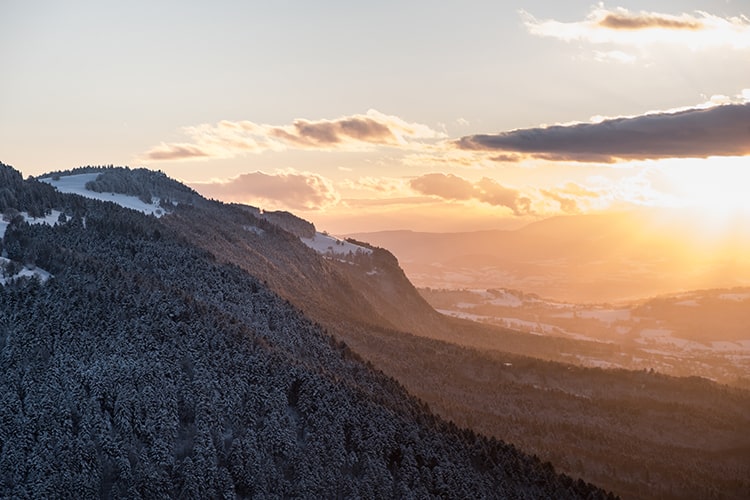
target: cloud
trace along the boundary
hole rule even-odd
[[[426,174],[411,180],[410,185],[413,189],[423,194],[435,195],[445,199],[460,200],[467,200],[475,196],[475,187],[471,182],[453,174],[433,173]]]
[[[229,180],[200,183],[191,183],[192,187],[205,196],[231,202],[255,204],[268,204],[278,207],[300,210],[317,210],[334,204],[339,201],[339,196],[330,181],[324,177],[314,173],[306,172],[288,171],[269,174],[259,171],[243,174]]]
[[[601,6],[593,8],[584,20],[575,22],[562,22],[550,19],[541,21],[527,12],[520,11],[523,22],[530,33],[538,36],[551,37],[566,41],[584,41],[596,44],[608,43],[635,46],[662,44],[685,46],[695,50],[717,48],[731,48],[741,50],[750,49],[750,20],[744,16],[726,18],[699,11],[677,15],[645,11],[633,12],[623,8],[607,9]]]
[[[592,208],[596,204],[602,201],[601,199],[609,194],[609,189],[605,189],[600,186],[598,192],[573,182],[569,182],[562,186],[553,187],[546,189],[540,189],[539,192],[546,198],[553,201],[559,205],[559,209],[566,213],[572,214],[576,214]]]
[[[559,193],[560,192],[580,198],[597,198],[601,196],[600,193],[587,188],[573,182],[567,182],[563,187],[558,189]]]
[[[183,127],[182,132],[190,138],[189,142],[162,143],[144,153],[140,159],[144,161],[166,161],[217,158],[230,158],[249,153],[260,153],[266,151],[281,151],[291,149],[332,151],[336,150],[351,151],[370,150],[378,146],[402,148],[418,148],[423,141],[444,138],[444,134],[422,124],[408,122],[396,116],[388,115],[370,109],[366,114],[346,116],[331,120],[314,120],[296,119],[291,125],[268,125],[245,121],[221,121],[217,123]]]
[[[520,191],[503,186],[492,179],[485,177],[474,183],[453,174],[431,173],[415,178],[410,181],[411,188],[424,195],[436,196],[448,200],[467,200],[474,199],[495,206],[509,207],[515,215],[528,215],[533,213],[531,206],[531,200],[527,197],[521,195]]]
[[[459,149],[513,153],[523,153],[531,157],[555,161],[612,162],[619,160],[634,160],[676,158],[705,158],[711,156],[741,156],[750,155],[750,103],[745,102],[682,110],[673,112],[652,113],[638,116],[604,119],[595,123],[582,123],[516,130],[495,134],[476,135],[463,137],[454,143]]]
[[[525,155],[516,153],[498,154],[479,149],[474,150],[457,148],[455,140],[443,140],[436,144],[426,145],[421,151],[409,153],[400,158],[401,163],[407,166],[422,168],[459,168],[489,170],[495,168],[498,163],[517,163],[524,159]]]
[[[505,187],[493,180],[485,177],[480,180],[476,185],[478,192],[477,199],[486,203],[497,206],[503,206],[512,209],[515,215],[528,215],[533,213],[531,206],[531,201],[528,197],[522,196],[518,190]]]
[[[539,191],[545,196],[559,203],[560,209],[564,212],[573,214],[580,213],[581,211],[576,200],[572,198],[564,196],[560,194],[550,190],[545,190],[543,189]]]
[[[151,149],[148,154],[149,159],[159,161],[194,159],[212,156],[210,154],[199,147],[189,144],[181,144],[177,143],[173,144],[160,143],[162,144]]]
[[[673,30],[699,30],[705,27],[704,23],[697,19],[686,14],[680,16],[676,16],[665,14],[642,12],[638,14],[632,13],[627,10],[619,7],[615,12],[609,12],[603,9],[599,11],[602,16],[598,19],[597,24],[602,27],[617,30],[634,30],[658,28]]]

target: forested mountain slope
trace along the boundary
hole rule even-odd
[[[422,334],[446,329],[443,317],[428,305],[409,281],[392,255],[386,249],[372,248],[372,253],[347,259],[325,258],[301,242],[300,238],[261,218],[254,217],[245,207],[219,204],[213,204],[206,206],[182,206],[164,221],[193,242],[209,251],[220,260],[238,265],[253,275],[268,283],[273,290],[302,308],[308,316],[327,325],[354,323],[381,326]],[[259,227],[263,232],[247,229]]]
[[[59,496],[136,498],[335,497],[399,498],[440,496],[467,498],[495,497],[526,498],[602,497],[606,494],[583,482],[557,475],[552,468],[496,440],[459,429],[433,416],[397,383],[374,370],[303,315],[299,309],[274,293],[262,280],[275,277],[272,266],[287,265],[306,256],[302,247],[280,257],[255,252],[247,260],[262,259],[258,278],[194,245],[180,225],[194,215],[197,228],[208,219],[193,205],[178,202],[171,215],[159,219],[106,203],[58,193],[36,180],[21,181],[9,167],[0,164],[0,175],[15,181],[4,191],[5,211],[11,213],[3,241],[4,253],[17,264],[39,266],[53,275],[45,284],[36,279],[15,278],[0,288],[0,497],[43,498]],[[56,224],[32,224],[16,212],[35,213],[53,210],[62,213]],[[320,270],[300,270],[313,284],[316,273],[326,273],[324,261]],[[265,231],[275,231],[273,224],[247,219]]]

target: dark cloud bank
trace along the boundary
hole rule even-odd
[[[678,158],[703,158],[711,156],[742,156],[750,154],[750,103],[723,105],[705,109],[692,109],[670,113],[657,113],[628,118],[609,119],[601,122],[516,130],[491,135],[485,134],[464,137],[455,142],[460,149],[498,151],[524,153],[535,157],[553,160],[571,160],[587,162],[613,162],[619,160],[632,160]]]

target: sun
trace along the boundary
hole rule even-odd
[[[711,158],[704,159],[673,159],[649,163],[646,185],[656,194],[646,212],[650,216],[639,221],[641,233],[647,236],[644,244],[658,243],[652,250],[663,255],[665,267],[680,268],[685,277],[691,277],[692,288],[708,288],[727,285],[746,286],[750,268],[750,197],[746,187],[750,185],[750,158]],[[635,245],[642,244],[637,239]]]
[[[700,210],[717,223],[723,219],[750,214],[750,157],[712,157],[705,159],[686,159],[665,161],[661,170],[667,183],[667,188],[677,201],[678,205],[687,208]]]

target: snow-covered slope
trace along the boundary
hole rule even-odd
[[[319,253],[324,255],[341,256],[345,256],[351,253],[355,255],[359,253],[371,254],[372,250],[362,246],[354,244],[348,241],[339,239],[323,233],[317,232],[313,238],[300,238],[302,242]]]
[[[123,207],[139,211],[149,215],[160,217],[165,213],[163,208],[159,206],[159,199],[155,199],[153,203],[149,204],[144,202],[137,197],[118,193],[101,193],[89,190],[85,187],[87,182],[95,180],[100,173],[97,172],[93,173],[78,174],[62,176],[56,179],[50,177],[38,179],[53,186],[60,192],[76,194],[93,199],[113,202]]]

